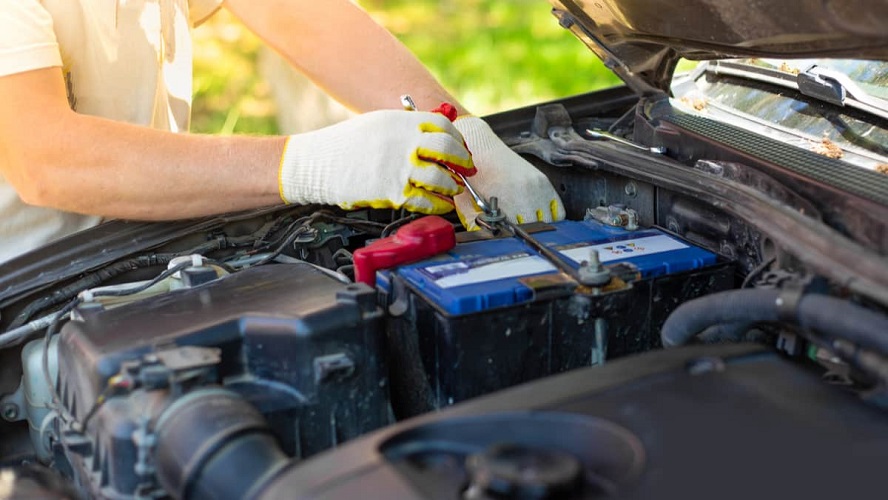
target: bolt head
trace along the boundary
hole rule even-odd
[[[638,192],[637,186],[634,182],[630,182],[625,185],[624,190],[625,194],[628,196],[633,198],[637,196]]]
[[[17,419],[19,415],[19,409],[17,405],[11,404],[7,404],[2,407],[1,413],[2,412],[3,419],[11,421]]]

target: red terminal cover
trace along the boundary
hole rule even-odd
[[[451,223],[439,216],[427,216],[401,227],[394,236],[384,238],[354,252],[355,280],[375,287],[377,271],[415,262],[429,258],[454,248],[456,243],[455,231]]]
[[[441,114],[447,118],[452,122],[456,121],[458,114],[457,109],[451,103],[443,102],[431,112]]]

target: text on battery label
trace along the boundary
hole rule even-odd
[[[591,245],[586,245],[558,251],[575,262],[580,263],[589,259],[590,251],[594,249],[598,251],[600,261],[604,263],[611,261],[639,257],[688,248],[688,246],[668,236],[662,235],[658,235],[642,238]]]

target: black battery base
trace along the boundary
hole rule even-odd
[[[579,290],[575,287],[540,293],[531,302],[462,315],[453,315],[443,311],[405,280],[394,277],[390,292],[381,295],[390,312],[387,328],[393,409],[399,419],[442,408],[462,401],[553,374],[603,363],[607,360],[660,347],[659,332],[668,315],[684,301],[735,287],[735,271],[733,263],[721,263],[705,268],[639,280],[609,291]]]

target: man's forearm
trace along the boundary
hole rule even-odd
[[[192,217],[281,203],[277,183],[278,166],[286,138],[218,137],[176,134],[75,113],[69,109],[59,68],[48,68],[0,78],[0,95],[7,96],[0,107],[0,171],[26,203],[69,211],[111,217],[153,220]]]
[[[175,219],[214,214],[281,203],[277,182],[278,164],[286,139],[282,137],[219,137],[169,133],[72,113],[64,121],[52,127],[56,130],[38,134],[55,145],[50,149],[33,147],[31,155],[20,158],[26,182],[19,190],[26,202],[68,211],[142,220]]]
[[[251,29],[340,102],[359,112],[397,107],[399,96],[406,92],[410,93],[420,109],[433,109],[443,101],[456,102],[418,60],[393,36],[377,24],[362,10],[347,0],[265,0],[258,2],[251,0],[226,0],[226,6]],[[466,111],[458,106],[462,115]]]

